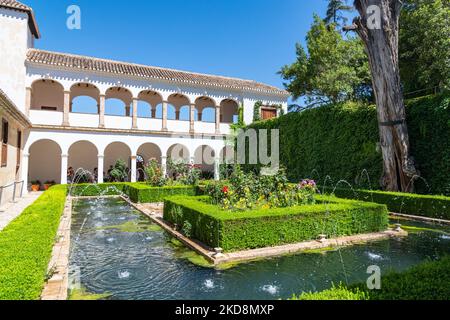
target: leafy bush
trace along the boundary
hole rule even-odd
[[[146,175],[146,183],[150,185],[155,187],[159,187],[165,185],[166,181],[166,179],[164,176],[163,171],[157,160],[153,159],[151,159],[144,167],[144,171]]]
[[[365,292],[358,290],[351,290],[342,285],[335,287],[331,289],[316,293],[303,293],[299,296],[295,295],[289,300],[329,300],[327,301],[334,300],[367,300],[367,295]]]
[[[299,296],[294,296],[292,300],[448,300],[450,296],[450,275],[448,271],[450,268],[450,256],[446,256],[437,261],[430,261],[417,265],[402,273],[394,272],[381,277],[381,290],[368,290],[366,284],[358,284],[347,287],[343,285],[331,289],[316,293],[304,293]]]
[[[35,300],[39,298],[46,278],[48,264],[51,258],[51,254],[60,220],[64,208],[67,189],[65,186],[54,186],[44,193],[35,203],[30,206],[16,219],[7,226],[0,234],[0,300]]]
[[[450,220],[450,197],[442,196],[433,196],[403,193],[361,190],[341,189],[339,188],[335,190],[335,195],[339,197],[373,202],[387,205],[389,211],[398,213],[422,216],[433,218]]]
[[[280,160],[282,165],[287,168],[288,178],[292,181],[298,181],[306,177],[316,179],[319,184],[323,184],[327,175],[335,182],[344,179],[360,188],[369,188],[369,181],[363,181],[358,185],[362,171],[366,169],[371,180],[370,188],[379,189],[379,180],[382,174],[382,157],[378,147],[379,135],[375,106],[370,106],[348,102],[342,104],[326,106],[297,113],[291,113],[275,119],[251,124],[248,128],[263,129],[280,129]],[[433,96],[407,101],[407,120],[412,153],[416,160],[421,176],[428,182],[429,187],[421,180],[416,181],[416,188],[419,193],[430,193],[450,195],[450,95],[446,94]]]
[[[71,196],[84,196],[115,195],[120,195],[123,191],[125,183],[104,183],[102,184],[77,184],[72,186],[68,186]]]
[[[193,185],[197,184],[200,179],[202,173],[198,166],[193,164],[187,163],[183,160],[172,160],[170,157],[167,162],[167,165],[170,179],[172,179],[184,185]]]
[[[199,197],[184,197],[166,197],[164,208],[164,219],[182,227],[187,220],[192,226],[192,237],[211,247],[220,247],[227,251],[273,246],[315,239],[321,234],[325,234],[330,237],[382,231],[388,228],[388,216],[386,207],[382,205],[320,196],[318,198],[319,203],[315,205],[308,205],[283,208],[250,210],[237,212],[222,210],[219,206],[210,204],[211,199],[207,196]]]
[[[117,160],[114,166],[110,172],[109,173],[109,177],[110,175],[111,182],[121,182],[125,181],[128,177],[128,169],[124,160],[118,159],[120,160]]]

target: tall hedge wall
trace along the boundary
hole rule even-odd
[[[286,168],[290,179],[294,181],[307,177],[316,179],[323,184],[325,178],[328,174],[335,183],[342,179],[346,180],[360,188],[368,188],[369,184],[365,175],[361,174],[364,169],[368,171],[371,188],[379,188],[379,182],[382,172],[382,159],[380,151],[377,145],[379,138],[376,111],[375,106],[367,106],[349,102],[344,104],[326,106],[298,113],[290,113],[279,118],[252,124],[249,128],[262,129],[280,129],[280,161]],[[424,97],[407,102],[407,118],[411,141],[412,152],[418,164],[418,168],[430,187],[429,189],[422,180],[417,183],[417,191],[421,193],[450,194],[450,93],[441,95]]]

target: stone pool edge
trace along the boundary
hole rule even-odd
[[[131,202],[129,199],[122,197],[122,199],[156,223],[172,236],[180,241],[186,246],[198,253],[211,263],[217,266],[221,264],[256,260],[260,259],[277,257],[292,254],[300,253],[306,251],[349,246],[356,244],[387,239],[394,237],[404,237],[409,235],[407,231],[400,229],[398,230],[390,229],[380,232],[347,236],[332,239],[314,240],[291,244],[232,252],[228,253],[219,253],[199,242],[185,236],[181,233],[174,229],[172,225],[150,210],[146,209],[144,205]]]
[[[72,212],[72,206],[73,198],[69,196],[66,199],[64,210],[61,218],[56,237],[56,242],[53,247],[51,259],[48,265],[47,271],[50,277],[45,284],[41,296],[41,300],[67,300],[68,296],[69,282],[69,260],[70,256],[71,234]]]

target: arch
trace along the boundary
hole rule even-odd
[[[179,120],[184,121],[189,121],[190,119],[190,106],[182,106],[179,110]],[[194,110],[194,121],[198,121],[198,111],[195,107]]]
[[[223,164],[234,164],[235,160],[235,151],[234,147],[230,146],[225,146],[220,152],[219,158],[220,156],[220,162]]]
[[[205,96],[200,96],[202,97],[198,97],[195,101],[196,109],[198,110],[199,114],[199,121],[208,122],[215,122],[215,115],[216,105],[217,105],[215,100],[209,97]]]
[[[42,79],[43,80],[38,80],[32,83],[31,88],[32,88],[31,109],[34,110],[41,110],[56,111],[63,112],[64,106],[64,89],[63,85],[56,81],[52,80],[48,80]]]
[[[106,102],[105,103],[105,115],[115,115],[130,116],[131,105],[133,97],[132,93],[128,89],[121,87],[112,87],[107,89],[105,95]]]
[[[104,162],[105,178],[107,181],[111,181],[110,173],[112,168],[116,163],[119,159],[124,161],[127,167],[127,171],[129,171],[131,167],[131,151],[130,147],[126,144],[122,142],[112,142],[105,148],[104,153]],[[127,179],[125,180],[129,180],[129,173]]]
[[[89,96],[77,96],[72,100],[71,107],[71,111],[69,112],[76,113],[98,114],[99,110],[98,109],[98,105],[97,101],[93,98]]]
[[[141,156],[143,158],[144,162],[144,163],[148,163],[148,161],[152,159],[156,159],[160,164],[161,162],[162,152],[158,145],[157,145],[153,143],[143,143],[138,149],[137,154]]]
[[[92,142],[88,141],[79,141],[72,144],[69,149],[68,154],[68,169],[72,168],[74,172],[81,174],[81,169],[89,171],[89,174],[85,175],[82,182],[92,182],[96,181],[98,161],[98,149]]]
[[[138,94],[138,117],[151,118],[155,118],[156,109],[158,105],[162,104],[163,100],[162,96],[158,92],[150,90],[142,91]]]
[[[54,181],[57,183],[61,183],[61,161],[62,149],[58,143],[49,139],[43,139],[35,142],[29,147],[29,154],[28,181],[34,181],[38,180],[42,183],[49,181]]]
[[[85,96],[90,97],[98,102],[99,102],[100,90],[94,85],[89,83],[81,82],[79,83],[75,83],[75,84],[71,86],[70,90],[71,96],[71,100],[72,100],[77,97],[81,96]]]
[[[143,181],[145,177],[145,175],[143,171],[142,171],[144,166],[151,160],[154,159],[160,164],[161,164],[162,153],[160,147],[153,143],[145,143],[138,148],[137,155],[137,171],[136,176],[138,181]]]
[[[231,99],[224,99],[220,104],[220,116],[221,120],[220,121],[224,123],[237,123],[238,119],[239,109],[239,105],[235,100]]]
[[[171,159],[175,161],[179,160],[183,160],[184,162],[188,163],[190,159],[190,156],[189,149],[185,146],[181,144],[173,144],[168,150],[166,156]]]
[[[194,164],[199,166],[199,167],[203,173],[213,173],[214,171],[215,157],[215,153],[214,149],[209,146],[205,145],[202,145],[195,150],[194,157]]]

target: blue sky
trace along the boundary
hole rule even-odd
[[[42,49],[86,55],[163,67],[256,80],[282,88],[282,79],[276,74],[282,66],[295,61],[295,42],[304,42],[305,36],[313,20],[313,14],[317,13],[323,16],[326,10],[327,0],[153,0],[112,1],[108,0],[22,0],[34,9],[43,38],[36,42],[36,47]],[[81,30],[70,30],[66,28],[67,7],[74,4],[81,8],[82,18]]]

